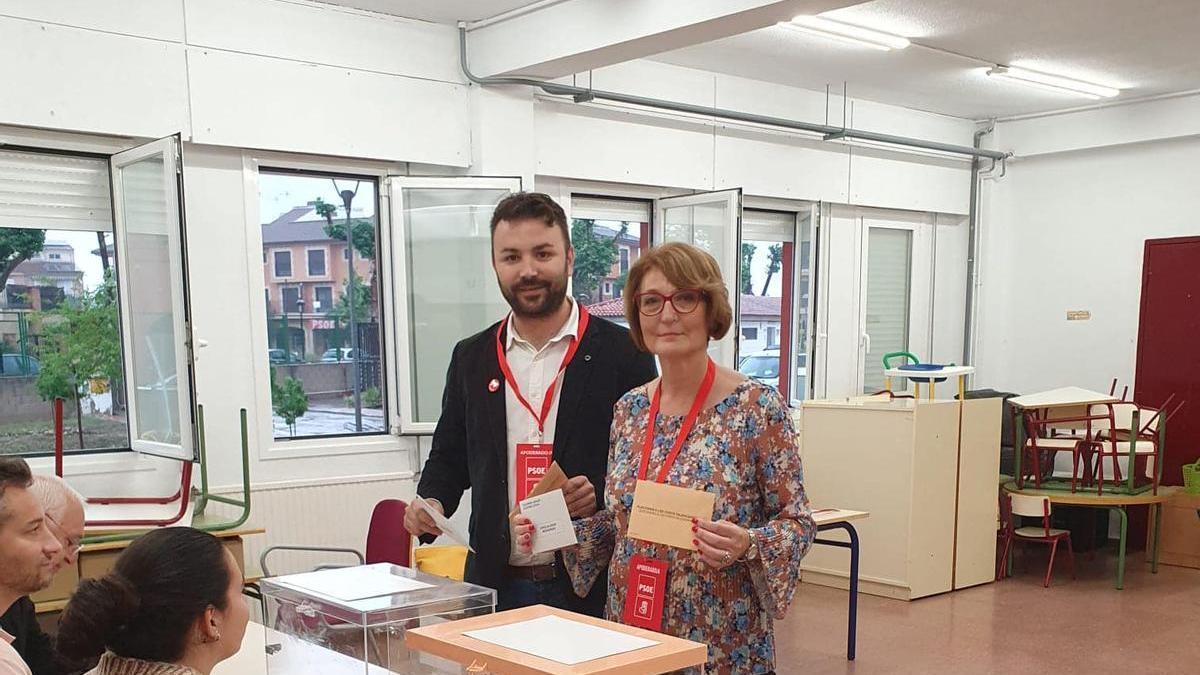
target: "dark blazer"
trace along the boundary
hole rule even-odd
[[[53,639],[41,630],[35,611],[34,603],[26,596],[17,600],[0,618],[0,627],[14,637],[13,647],[26,663],[34,675],[58,675],[73,671],[58,657]]]
[[[455,345],[444,390],[442,410],[418,487],[419,496],[439,499],[448,516],[457,509],[464,491],[471,488],[470,539],[476,553],[468,555],[464,580],[492,588],[502,588],[510,554],[505,386],[491,393],[488,386],[493,379],[505,382],[496,356],[495,333],[499,323]],[[554,458],[568,477],[586,475],[595,488],[598,508],[602,508],[614,404],[627,392],[657,377],[653,355],[636,350],[626,329],[601,318],[591,317],[575,356],[563,375],[554,440]],[[598,616],[603,612],[607,584],[597,584],[587,599],[576,597],[558,556],[559,578],[572,602],[579,603],[569,609]],[[421,540],[427,543],[434,538],[426,536]]]

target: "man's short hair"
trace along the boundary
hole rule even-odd
[[[8,519],[7,506],[5,495],[10,488],[28,489],[32,482],[32,474],[28,465],[23,458],[16,457],[0,457],[0,525]]]
[[[512,222],[531,219],[541,220],[548,227],[556,226],[560,229],[564,240],[564,249],[570,249],[570,235],[564,210],[548,194],[532,192],[517,192],[502,200],[496,207],[493,213],[490,225],[490,231],[493,236],[499,221]]]
[[[39,475],[34,477],[30,487],[30,491],[42,507],[46,515],[59,524],[64,522],[68,508],[74,504],[84,509],[85,499],[60,477],[52,475]]]

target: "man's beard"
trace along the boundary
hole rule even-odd
[[[501,286],[502,293],[515,315],[524,318],[543,318],[551,315],[560,308],[566,296],[567,285],[565,276],[554,279],[542,279],[531,281],[520,282],[510,287]],[[541,300],[529,301],[522,299],[521,295],[522,291],[539,289],[544,291]]]
[[[15,569],[9,569],[0,582],[5,587],[22,593],[22,595],[28,595],[44,589],[52,580],[54,576],[44,577],[44,571],[48,569],[40,566],[34,569],[27,569],[19,572]]]

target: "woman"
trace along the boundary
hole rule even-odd
[[[636,346],[659,357],[662,377],[627,393],[615,406],[605,498],[606,510],[575,523],[580,544],[563,552],[577,594],[584,595],[607,566],[609,585],[607,618],[653,628],[708,645],[707,673],[768,673],[775,667],[772,621],[785,615],[798,580],[800,560],[811,545],[816,530],[803,487],[797,441],[787,405],[775,389],[713,364],[707,354],[710,340],[723,338],[732,323],[732,312],[717,263],[709,254],[687,244],[671,243],[654,248],[638,260],[628,274],[624,307]],[[636,484],[641,479],[710,492],[717,496],[712,521],[693,522],[695,552],[629,538],[625,535]],[[661,616],[633,597],[647,588],[629,585],[631,565],[653,577],[665,573]],[[534,530],[527,518],[518,516],[514,524],[520,548],[531,549]]]
[[[191,528],[175,527],[152,531],[135,540],[118,559],[112,572],[98,580],[83,580],[65,610],[59,627],[58,650],[75,659],[94,658],[103,652],[98,665],[87,675],[209,675],[216,664],[238,652],[248,620],[248,608],[241,596],[242,576],[235,560],[215,536]]]

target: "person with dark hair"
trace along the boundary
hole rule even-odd
[[[241,595],[242,575],[236,561],[215,536],[187,527],[173,527],[150,531],[133,542],[119,557],[112,571],[102,578],[83,580],[65,609],[59,626],[58,647],[66,657],[83,660],[100,656],[99,664],[87,675],[208,675],[217,664],[239,651],[250,613]]]
[[[44,511],[45,526],[61,545],[61,549],[52,562],[52,574],[56,575],[64,566],[75,566],[84,530],[84,513],[83,498],[60,477],[40,475],[34,477],[29,489]],[[86,669],[80,664],[66,663],[57,652],[53,638],[42,631],[32,599],[27,595],[16,600],[0,618],[0,629],[13,636],[12,646],[23,658],[33,675],[61,675]]]
[[[32,477],[29,467],[23,459],[12,457],[0,457],[0,613],[6,612],[12,604],[22,597],[45,587],[53,577],[55,559],[63,547],[47,527],[42,507],[31,492]],[[0,675],[31,675],[29,667],[12,645],[14,637],[0,628]]]
[[[507,318],[456,344],[448,370],[441,413],[417,491],[434,508],[449,516],[456,510],[465,490],[471,488],[471,544],[475,551],[467,556],[465,580],[496,589],[500,610],[542,603],[596,616],[603,612],[604,586],[581,598],[573,594],[559,555],[521,553],[513,544],[508,516],[554,461],[570,477],[563,491],[572,518],[586,517],[597,511],[604,486],[609,431],[615,402],[627,391],[655,377],[654,358],[636,350],[627,330],[606,320],[591,320],[586,310],[566,294],[575,258],[563,209],[544,193],[517,193],[498,203],[491,220],[492,264],[501,291],[513,311]],[[405,520],[407,529],[427,543],[441,532],[423,509],[408,509]]]

